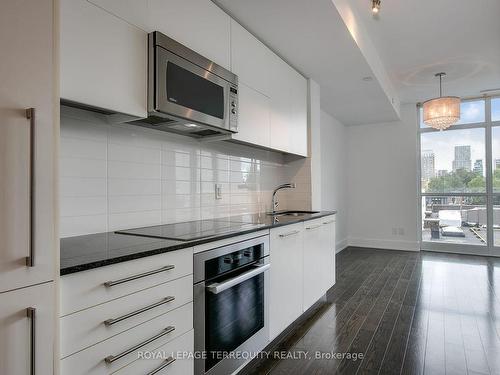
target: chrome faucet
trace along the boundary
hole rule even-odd
[[[287,183],[285,184],[280,185],[273,191],[272,198],[272,214],[275,214],[276,212],[276,208],[278,207],[279,203],[276,199],[276,195],[278,191],[282,189],[295,188],[297,184],[293,183]]]

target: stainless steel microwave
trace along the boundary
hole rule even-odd
[[[238,132],[238,77],[233,73],[159,32],[151,32],[148,37],[148,118],[131,122],[135,124],[165,131],[174,132],[199,138],[231,134]]]

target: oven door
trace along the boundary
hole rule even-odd
[[[156,79],[155,88],[154,110],[183,119],[224,129],[229,131],[229,113],[228,98],[230,87],[229,82],[210,72],[160,47],[156,47],[155,74]]]
[[[203,343],[202,347],[194,348],[205,353],[205,358],[195,361],[195,374],[228,374],[233,372],[245,362],[246,358],[227,357],[230,352],[245,354],[260,352],[269,341],[268,328],[268,316],[269,257],[265,257],[256,262],[243,268],[235,273],[195,285],[195,340],[198,344]],[[199,314],[200,310],[204,311],[203,315]]]

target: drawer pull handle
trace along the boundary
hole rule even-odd
[[[36,308],[30,307],[26,309],[27,316],[30,321],[30,375],[35,375],[36,361]]]
[[[282,238],[286,237],[300,233],[299,231],[295,230],[287,233],[279,234],[279,237]]]
[[[121,316],[117,318],[113,318],[105,320],[104,323],[107,326],[111,326],[117,323],[127,319],[135,316],[152,309],[175,300],[175,297],[171,296],[168,296],[160,301],[144,307],[140,309],[131,312],[127,314]]]
[[[172,357],[168,357],[161,365],[150,372],[149,372],[145,375],[152,375],[156,374],[165,368],[173,363],[176,359]]]
[[[307,227],[306,226],[306,230],[309,230],[316,229],[322,226],[322,224],[317,224],[319,225],[315,225]]]
[[[323,224],[330,224],[334,222],[334,220],[330,220],[330,221],[323,222]]]
[[[172,326],[168,326],[161,332],[150,338],[116,355],[111,355],[105,358],[105,362],[109,364],[110,364],[130,354],[144,346],[174,331],[176,327]]]
[[[27,108],[25,112],[26,113],[26,117],[29,121],[29,192],[29,254],[26,258],[26,267],[34,267],[35,265],[34,243],[35,241],[34,237],[35,233],[35,161],[35,108]]]
[[[106,287],[111,287],[120,284],[124,283],[138,279],[152,275],[174,269],[176,267],[173,265],[168,265],[161,268],[154,270],[135,275],[130,276],[125,278],[113,281],[108,281],[104,283],[105,288]]]

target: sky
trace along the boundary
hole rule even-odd
[[[480,128],[474,129],[465,129],[453,130],[453,126],[448,130],[440,132],[422,133],[421,138],[421,150],[432,150],[435,155],[435,170],[446,170],[451,171],[454,158],[454,149],[456,145],[471,145],[471,152],[472,168],[476,159],[483,159],[483,168],[485,168],[485,129]],[[473,102],[464,102],[461,106],[461,119],[459,124],[482,122],[484,121],[484,101],[475,101]],[[500,159],[500,127],[494,127],[492,133],[492,151],[493,159]],[[500,121],[500,98],[492,100],[492,121]]]

